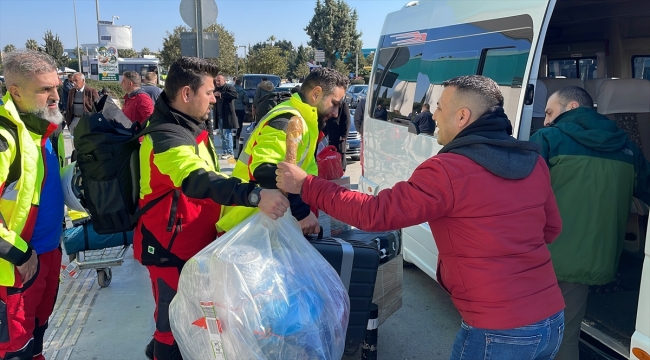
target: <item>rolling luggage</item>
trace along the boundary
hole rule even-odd
[[[401,253],[401,237],[399,231],[373,232],[367,232],[356,229],[352,229],[339,234],[336,236],[348,240],[360,241],[373,246],[376,246],[380,253],[380,263],[382,264],[389,261]]]
[[[350,303],[350,315],[346,338],[346,344],[358,344],[363,342],[369,318],[369,312],[373,297],[380,255],[376,246],[360,241],[352,240],[339,236],[335,238],[323,238],[321,234],[318,238],[310,237],[309,241],[320,254],[326,259],[339,275],[348,292]]]

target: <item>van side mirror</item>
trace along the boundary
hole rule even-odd
[[[527,105],[532,105],[534,100],[534,85],[532,84],[528,84],[526,88],[526,90],[524,100],[524,104]]]

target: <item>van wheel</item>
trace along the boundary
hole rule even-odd
[[[110,285],[112,278],[112,272],[111,268],[107,268],[105,269],[98,269],[97,272],[97,277],[99,286],[103,288],[107,287]]]
[[[349,158],[353,161],[360,161],[360,156],[352,156]]]

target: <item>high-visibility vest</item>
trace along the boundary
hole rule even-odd
[[[10,121],[16,128],[16,136],[20,145],[19,150],[14,135],[0,124],[0,133],[8,143],[8,148],[4,156],[0,157],[0,181],[4,183],[3,192],[0,198],[0,212],[4,220],[0,227],[0,237],[15,247],[24,252],[28,251],[27,241],[31,239],[35,224],[41,195],[42,184],[44,180],[44,165],[40,149],[44,137],[29,131],[22,120],[8,91],[3,98],[4,105],[0,105],[0,117],[4,117],[3,121]],[[0,286],[14,286],[15,282],[14,264],[0,258]],[[14,160],[18,151],[20,152],[20,175],[15,184],[6,184],[10,166]],[[58,143],[52,145],[59,157],[59,165],[61,165],[64,157],[63,136],[59,136]]]
[[[276,106],[262,118],[254,130],[241,153],[233,171],[232,176],[240,179],[244,182],[254,181],[253,175],[256,167],[264,163],[276,164],[284,160],[286,153],[286,132],[267,125],[279,115],[288,113],[298,117],[303,121],[303,136],[297,150],[297,165],[312,175],[317,175],[318,171],[315,155],[319,134],[317,109],[303,102],[297,92],[288,100]],[[219,229],[225,231],[230,230],[248,217],[256,213],[258,208],[236,207],[224,207],[221,220],[217,224]]]

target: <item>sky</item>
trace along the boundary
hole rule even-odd
[[[267,40],[272,34],[279,40],[289,40],[296,46],[302,44],[307,45],[309,39],[304,29],[313,16],[316,0],[216,0],[218,11],[217,22],[223,24],[226,29],[234,33],[236,45],[250,45]],[[40,45],[45,32],[49,30],[58,35],[66,49],[73,49],[76,45],[73,0],[0,0],[0,49],[9,43],[23,49],[27,39],[36,39]],[[145,46],[154,52],[162,48],[162,43],[167,31],[171,32],[177,25],[185,25],[179,13],[180,0],[99,0],[100,19],[110,21],[113,14],[120,17],[114,23],[120,25],[130,25],[132,29],[134,50],[139,51]],[[381,29],[386,15],[401,8],[409,0],[347,0],[348,5],[357,10],[359,18],[357,30],[362,32],[363,48],[375,48],[378,42]],[[95,0],[76,0],[76,5],[79,39],[79,44],[97,43],[96,11]],[[238,49],[241,56],[244,50]]]

